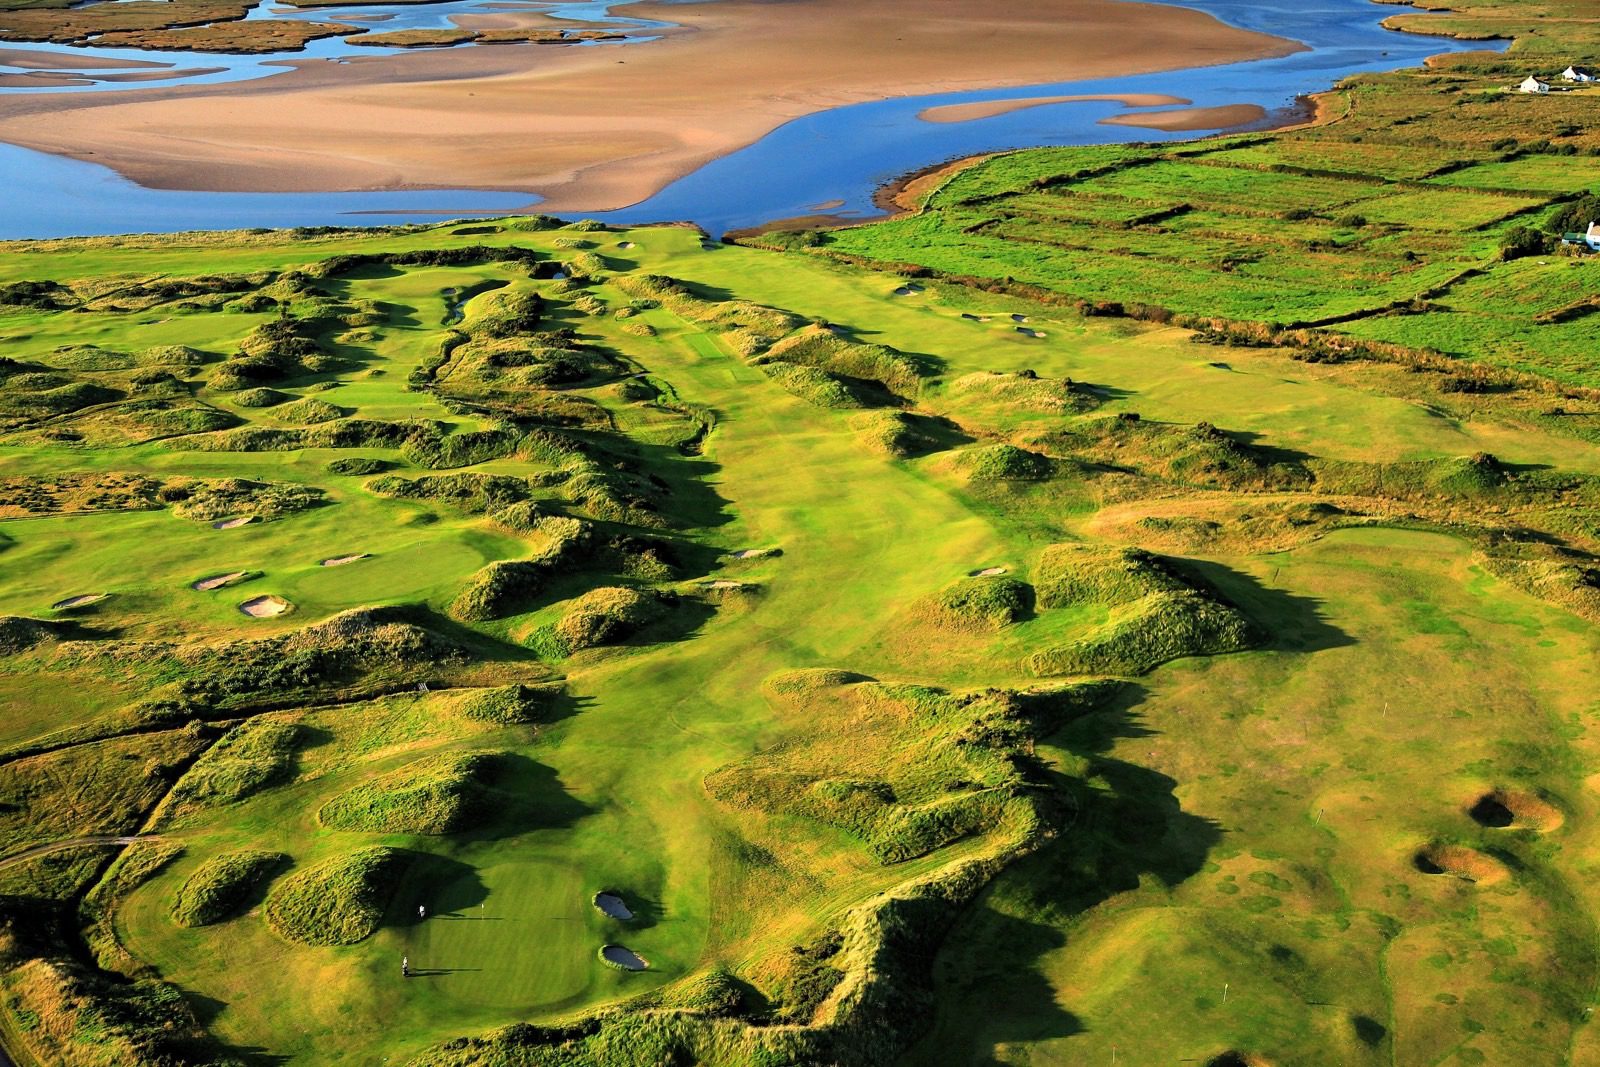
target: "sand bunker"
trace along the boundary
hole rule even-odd
[[[1509,877],[1509,872],[1504,864],[1490,856],[1464,846],[1448,845],[1433,845],[1420,850],[1412,860],[1417,870],[1427,875],[1450,875],[1470,883],[1486,885],[1502,882]]]
[[[248,577],[250,572],[244,571],[238,571],[214,576],[192,583],[192,589],[199,591],[210,591],[231,585]]]
[[[213,528],[217,530],[233,529],[254,523],[256,520],[256,516],[241,516],[219,521],[213,523]]]
[[[1564,824],[1564,814],[1553,805],[1532,793],[1506,790],[1495,790],[1476,799],[1468,809],[1469,816],[1481,825],[1490,828],[1527,829],[1542,833],[1552,832]]]
[[[1049,105],[1080,102],[1115,102],[1127,107],[1148,107],[1185,105],[1191,103],[1189,99],[1163,94],[1084,94],[1008,99],[930,107],[918,113],[918,120],[934,123],[954,123],[978,120]]]
[[[1015,327],[1016,332],[1022,335],[1033,338],[1042,338],[1046,336],[1045,331],[1023,326]]]
[[[1025,323],[1029,321],[1029,316],[1018,313],[1014,313],[1010,316],[1012,321],[1018,323]]]
[[[635,248],[635,243],[630,241],[622,241],[618,243],[618,248],[624,250],[629,250]]]
[[[634,913],[629,909],[621,896],[612,892],[600,892],[593,897],[593,906],[609,918],[625,921],[631,921],[634,917]]]
[[[750,549],[740,550],[730,553],[731,559],[744,560],[774,557],[781,555],[783,550],[776,548],[766,548],[764,549]]]
[[[893,291],[893,295],[900,297],[910,296],[919,294],[925,291],[923,286],[915,284],[908,284],[898,288]]]
[[[335,567],[347,565],[355,562],[371,558],[369,552],[328,558],[319,561],[322,567]]]
[[[969,577],[995,577],[1003,575],[1007,573],[1007,568],[997,566],[969,572]]]
[[[989,317],[976,315],[971,313],[965,313],[960,314],[963,319],[980,323],[985,323],[990,321]]]
[[[1207,1061],[1206,1067],[1271,1067],[1268,1061],[1262,1058],[1233,1050],[1229,1050],[1214,1057]]]
[[[104,600],[111,594],[104,593],[76,595],[51,604],[52,610],[59,611],[68,611],[88,606]]]
[[[293,605],[283,598],[273,595],[265,595],[250,599],[241,603],[238,609],[243,613],[254,618],[269,618],[281,615],[291,610]]]
[[[746,588],[745,583],[731,580],[716,580],[702,583],[702,587],[712,590],[738,590]]]
[[[602,960],[609,965],[624,970],[637,972],[646,970],[649,965],[647,960],[621,945],[609,944],[602,947],[600,954]]]

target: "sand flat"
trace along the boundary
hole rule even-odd
[[[1214,107],[1204,107],[1113,116],[1100,120],[1099,124],[1162,130],[1168,132],[1188,132],[1226,129],[1259,121],[1268,115],[1264,108],[1250,103]]]
[[[628,12],[681,24],[658,41],[625,47],[450,49],[329,63],[295,60],[286,74],[249,82],[97,94],[18,95],[0,100],[0,140],[103,163],[146,185],[176,189],[310,191],[423,187],[519,189],[545,194],[549,211],[617,208],[640,201],[683,174],[759,138],[790,119],[836,106],[896,96],[971,90],[1192,67],[1296,52],[1301,44],[1230,27],[1194,10],[1118,0],[1020,0],[997,9],[954,0],[790,0],[724,0],[712,4],[633,5]]]
[[[918,120],[937,123],[954,123],[972,121],[1054,104],[1082,102],[1116,102],[1125,107],[1145,107],[1186,105],[1192,103],[1189,99],[1163,94],[1138,93],[1134,94],[1084,94],[1008,99],[931,107],[918,113]]]

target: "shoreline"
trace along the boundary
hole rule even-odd
[[[117,93],[0,96],[0,141],[103,165],[147,188],[171,190],[309,192],[450,189],[524,192],[543,196],[542,211],[606,211],[632,206],[708,163],[753,143],[790,120],[852,103],[1048,83],[1063,77],[1110,77],[1181,70],[1287,55],[1304,49],[1300,43],[1235,28],[1193,9],[1120,0],[1027,0],[997,17],[945,0],[889,0],[864,10],[840,0],[804,0],[778,5],[750,0],[725,0],[718,4],[629,5],[631,14],[671,17],[680,29],[629,49],[474,49],[364,57],[338,66],[292,61],[288,73],[250,82]],[[723,102],[742,95],[751,104],[731,114]]]

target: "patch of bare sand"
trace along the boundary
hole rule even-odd
[[[1114,116],[1102,119],[1098,124],[1161,130],[1168,132],[1189,132],[1227,129],[1260,121],[1268,115],[1264,108],[1250,103],[1215,107],[1188,108],[1168,111],[1145,112]]]
[[[997,8],[954,0],[789,0],[722,0],[715,4],[631,5],[628,12],[680,24],[658,41],[629,47],[456,49],[355,59],[344,63],[297,62],[287,74],[250,82],[101,94],[20,94],[0,100],[0,140],[104,163],[145,185],[178,189],[309,191],[419,187],[522,189],[545,194],[549,211],[600,210],[633,204],[714,158],[753,142],[784,122],[820,110],[866,100],[1178,69],[1302,51],[1294,42],[1233,28],[1194,10],[1120,0],[1019,0]]]
[[[1146,107],[1188,105],[1191,101],[1180,96],[1148,94],[1087,94],[1023,98],[937,106],[920,111],[916,117],[923,121],[938,123],[957,123],[977,120],[1048,105],[1082,102],[1116,102],[1125,107]]]
[[[273,595],[266,595],[252,598],[241,603],[238,607],[241,612],[253,618],[269,618],[281,615],[291,610],[293,605],[283,598]]]
[[[71,70],[99,70],[145,68],[171,68],[175,64],[163,62],[126,59],[113,59],[92,55],[23,48],[0,48],[0,66],[52,71]]]

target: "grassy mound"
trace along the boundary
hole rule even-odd
[[[214,924],[230,917],[242,907],[261,883],[289,858],[283,853],[255,850],[239,850],[220,854],[207,860],[193,872],[180,888],[172,905],[172,918],[179,926],[196,927]]]
[[[0,616],[0,655],[14,655],[59,639],[72,629],[65,624],[19,616]]]
[[[164,498],[174,501],[173,512],[181,518],[210,522],[241,515],[251,515],[261,519],[269,519],[310,509],[327,502],[322,490],[310,486],[260,482],[239,478],[227,478],[204,482],[169,484],[163,492]]]
[[[482,690],[470,696],[458,706],[462,714],[473,720],[503,725],[516,725],[536,722],[546,717],[560,692],[559,688],[530,686],[515,684],[492,689]]]
[[[1049,478],[1056,467],[1050,457],[1007,444],[997,444],[968,449],[957,453],[958,468],[973,481],[1035,481]]]
[[[979,372],[960,377],[950,383],[949,390],[951,395],[969,403],[973,401],[1003,404],[1009,409],[1052,414],[1071,414],[1089,411],[1099,403],[1097,398],[1068,379],[1043,377],[1029,370],[1015,373]]]
[[[462,831],[480,823],[493,810],[488,785],[496,765],[493,757],[482,754],[430,756],[350,789],[325,803],[316,814],[320,824],[333,829],[369,832],[436,835]]]
[[[926,613],[940,628],[965,632],[994,632],[1019,621],[1030,613],[1034,597],[1032,589],[1025,583],[1010,578],[969,578],[953,584],[932,597],[926,605]]]
[[[249,408],[267,408],[286,403],[293,399],[293,395],[282,391],[266,387],[258,387],[241,391],[233,395],[232,402],[239,406]]]
[[[802,716],[809,726],[796,741],[714,772],[705,779],[708,793],[727,806],[818,821],[853,835],[879,863],[890,864],[924,856],[959,840],[1005,830],[1018,832],[1042,817],[1027,786],[1029,767],[1013,758],[1032,738],[1106,698],[1110,687],[1090,684],[1037,694],[993,690],[958,695],[927,687],[862,681],[844,672],[803,671],[770,678],[766,687],[774,702]]]
[[[838,377],[815,367],[782,363],[766,363],[760,369],[778,385],[800,399],[817,407],[841,409],[872,406],[872,401]]]
[[[332,404],[314,397],[307,397],[278,408],[272,413],[274,417],[293,424],[308,425],[329,422],[345,416],[347,412]]]
[[[1079,545],[1057,545],[1045,550],[1035,580],[1041,609],[1074,608],[1105,615],[1103,620],[1072,643],[1033,654],[1026,665],[1036,674],[1142,674],[1169,660],[1191,656],[1224,654],[1257,647],[1265,637],[1251,621],[1208,586],[1180,573],[1167,560],[1136,549],[1108,549]]]
[[[811,326],[795,332],[771,347],[762,360],[811,367],[843,379],[866,384],[907,400],[916,396],[928,371],[924,364],[904,353],[884,345],[854,343],[843,338],[825,326]]]
[[[941,450],[964,437],[944,420],[899,411],[879,410],[856,416],[852,422],[858,438],[869,450],[897,459],[913,458]]]
[[[617,643],[663,616],[668,606],[660,594],[623,587],[604,587],[587,593],[573,601],[564,615],[552,625],[539,631],[531,642],[540,652],[559,657],[565,657],[583,649]]]
[[[239,801],[287,777],[292,769],[300,728],[290,723],[257,720],[244,723],[223,736],[173,787],[157,815],[158,825],[166,825],[190,813]]]
[[[376,930],[396,886],[411,858],[404,851],[385,847],[371,847],[314,864],[279,881],[265,900],[265,916],[268,926],[286,940],[306,945],[343,945],[361,942]]]

